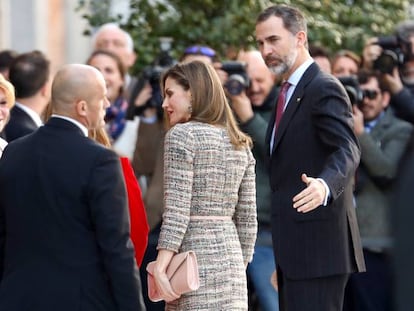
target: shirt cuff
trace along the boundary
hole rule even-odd
[[[327,206],[328,200],[330,196],[330,190],[328,186],[324,180],[320,178],[317,178],[317,180],[321,182],[325,188],[325,192],[326,194],[323,202],[323,206]]]

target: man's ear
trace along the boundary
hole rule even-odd
[[[76,110],[77,114],[83,117],[85,117],[87,113],[87,104],[85,100],[81,100],[76,103]]]
[[[307,36],[305,32],[304,31],[300,31],[296,34],[296,38],[297,38],[299,43],[303,46],[305,46],[307,42]]]

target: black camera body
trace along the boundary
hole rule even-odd
[[[364,97],[364,93],[362,89],[360,87],[356,76],[344,76],[342,77],[338,77],[338,80],[341,82],[345,89],[352,105],[356,105],[359,107],[362,105]]]
[[[393,68],[403,65],[406,59],[410,58],[411,52],[411,42],[407,41],[403,39],[398,36],[383,36],[378,38],[377,42],[373,43],[380,46],[383,50],[380,56],[375,60],[373,64],[373,68],[380,71],[382,73],[392,74]]]
[[[171,56],[171,47],[172,39],[167,37],[160,37],[160,52],[153,62],[152,66],[147,67],[143,70],[142,77],[144,81],[148,81],[152,89],[152,97],[148,101],[144,107],[151,107],[160,108],[162,104],[163,100],[160,88],[160,78],[163,72],[164,72],[178,62]]]
[[[250,80],[247,74],[246,69],[246,64],[242,62],[234,61],[226,61],[222,63],[222,67],[220,68],[228,74],[228,78],[224,85],[228,93],[232,95],[239,95],[242,91],[247,89],[250,85]]]

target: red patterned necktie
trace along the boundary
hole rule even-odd
[[[285,105],[287,92],[291,84],[289,82],[285,81],[283,83],[278,97],[276,110],[275,129],[276,131],[281,119],[284,112],[284,107]]]

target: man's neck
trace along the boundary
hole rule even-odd
[[[40,116],[42,116],[42,115],[47,104],[47,102],[45,105],[44,99],[38,96],[31,96],[33,97],[23,98],[16,98],[16,101],[25,106],[29,108],[35,112]]]

